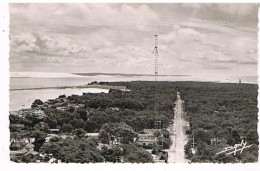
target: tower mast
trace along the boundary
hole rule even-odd
[[[154,35],[155,39],[155,46],[154,50],[155,64],[155,81],[158,81],[158,35]]]
[[[157,88],[158,84],[157,86],[158,82],[157,84],[158,78],[158,35],[154,35],[155,41],[155,45],[153,53],[154,53],[155,66],[153,67],[155,67],[154,70],[155,88],[155,104],[154,109],[157,114],[158,112],[158,108],[157,110],[158,104],[157,92],[158,86]]]

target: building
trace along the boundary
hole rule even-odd
[[[161,132],[162,129],[145,129],[142,131],[146,134],[149,134],[154,135],[155,132]]]
[[[151,153],[153,157],[154,162],[159,163],[167,163],[168,161],[168,152],[160,150],[156,153],[155,151],[151,151]]]
[[[50,129],[47,131],[51,134],[58,134],[60,130],[58,129]]]
[[[220,144],[227,143],[227,140],[224,138],[211,138],[210,141],[211,141],[211,145],[215,145]]]
[[[66,106],[60,106],[56,107],[56,109],[65,111],[67,108]]]
[[[152,148],[156,146],[157,144],[157,139],[158,141],[157,137],[153,136],[155,135],[149,134],[138,134],[138,137],[136,143],[138,146],[142,146],[144,148]]]
[[[26,142],[22,140],[12,140],[10,147],[10,159],[15,160],[13,159],[18,159],[18,160],[23,156],[27,156],[29,155],[33,157],[39,154],[37,153],[39,152],[35,152],[34,149],[35,146],[31,143],[30,142],[26,144]]]
[[[23,148],[23,149],[16,151],[10,151],[10,158],[11,160],[16,158],[19,159],[28,152],[27,151],[27,150]]]
[[[116,111],[116,112],[120,111],[120,108],[116,107],[111,107],[110,110],[112,111]]]
[[[18,151],[23,149],[25,145],[23,141],[17,140],[12,140],[9,149],[10,147],[10,151]]]
[[[55,134],[48,134],[46,138],[45,137],[45,141],[46,143],[50,142],[50,139],[53,138],[60,138],[60,136]]]
[[[99,134],[100,133],[87,133],[84,135],[88,138],[89,137],[98,138]]]

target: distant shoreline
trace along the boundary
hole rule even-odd
[[[98,85],[94,84],[96,85],[91,85],[75,86],[69,86],[53,87],[48,87],[32,88],[27,88],[15,89],[11,89],[8,91],[13,91],[28,90],[35,90],[50,89],[65,89],[69,88],[74,89],[91,88],[109,89],[118,89],[118,90],[122,89],[126,89],[126,86],[112,86],[102,85]]]
[[[84,76],[98,76],[102,75],[109,76],[151,76],[151,77],[155,75],[153,74],[132,74],[116,73],[70,73],[72,74]],[[190,75],[170,75],[164,74],[162,75],[158,75],[159,77],[162,76],[192,76]]]

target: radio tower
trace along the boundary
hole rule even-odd
[[[155,74],[154,72],[155,80],[155,105],[154,107],[156,108],[154,109],[156,113],[158,112],[157,108],[158,102],[157,96],[157,92],[158,86],[157,88],[158,74],[158,35],[154,35],[155,39],[155,45],[153,53],[155,58]]]
[[[158,35],[154,35],[155,39],[155,47],[153,52],[155,56],[155,82],[158,81]]]

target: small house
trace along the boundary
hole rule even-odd
[[[136,143],[138,146],[141,146],[145,148],[154,148],[152,147],[156,146],[157,142],[157,137],[153,136],[155,135],[147,134],[138,134],[138,137]]]
[[[211,138],[210,141],[211,141],[211,145],[214,145],[226,143],[228,141],[224,138]]]
[[[149,134],[154,135],[155,132],[161,132],[162,129],[145,129],[142,131],[146,133],[144,134]]]
[[[60,136],[58,135],[48,134],[46,138],[45,137],[45,142],[48,142],[46,143],[50,142],[50,139],[55,138],[53,137],[60,138]]]
[[[100,133],[86,133],[85,135],[87,138],[90,137],[98,138],[99,134]]]
[[[120,108],[116,107],[111,107],[110,110],[112,111],[116,111],[116,112],[120,111]]]
[[[56,109],[65,111],[67,108],[66,106],[58,106]]]
[[[27,150],[26,149],[22,149],[18,151],[10,151],[10,158],[12,159],[16,158],[20,158],[27,153]]]
[[[60,130],[58,129],[50,129],[47,131],[51,134],[58,134]]]
[[[18,151],[23,149],[24,145],[23,141],[18,141],[20,140],[16,141],[18,140],[13,140],[10,145],[10,151]]]

